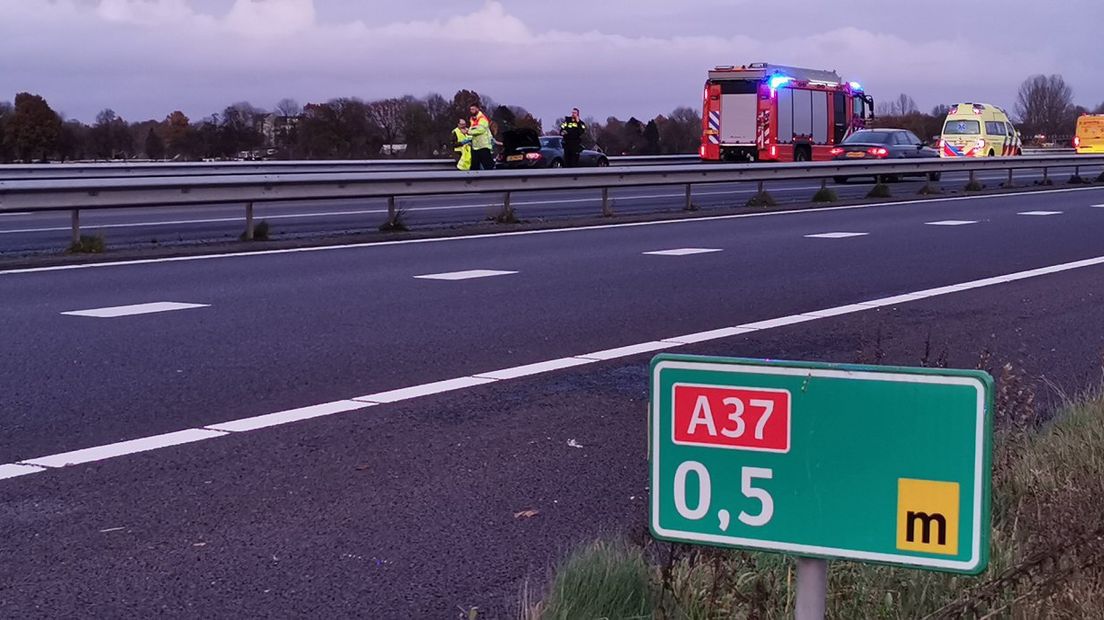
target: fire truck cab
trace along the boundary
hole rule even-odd
[[[700,156],[703,161],[806,161],[831,159],[830,150],[852,132],[864,128],[873,115],[874,103],[857,82],[844,82],[836,72],[757,63],[742,66],[718,66],[709,72],[704,91],[703,128]]]

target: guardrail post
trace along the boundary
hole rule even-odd
[[[396,203],[396,198],[393,196],[389,196],[387,200],[388,216],[387,222],[388,226],[394,226],[397,216]]]
[[[611,217],[613,214],[609,204],[609,188],[605,186],[602,190],[602,213],[604,217]]]
[[[1008,171],[1008,179],[1005,187],[1009,187],[1009,188],[1014,186],[1013,173],[1013,169],[1010,168]]]
[[[692,184],[685,184],[685,194],[684,209],[687,211],[691,211],[696,210],[692,202]]]
[[[71,224],[72,234],[71,239],[73,245],[78,245],[80,242],[80,213],[79,209],[73,209],[71,212]]]
[[[499,217],[499,223],[514,223],[515,219],[511,202],[511,191],[504,192],[503,210]]]
[[[254,213],[253,209],[254,205],[251,201],[246,204],[246,219],[245,240],[252,241],[254,237]]]
[[[1049,170],[1046,166],[1043,169],[1043,179],[1042,183],[1045,187],[1045,185],[1050,185],[1049,176]]]

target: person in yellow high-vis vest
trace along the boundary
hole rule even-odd
[[[457,127],[453,130],[454,142],[454,150],[457,156],[457,169],[463,171],[470,170],[472,158],[471,155],[471,139],[468,135],[468,124],[466,119],[460,118]]]
[[[494,138],[492,134],[489,120],[478,105],[471,105],[469,109],[470,115],[468,134],[471,140],[472,158],[472,170],[493,170],[495,165],[493,155]]]

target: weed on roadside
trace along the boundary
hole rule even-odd
[[[755,194],[747,201],[746,206],[754,208],[773,207],[777,205],[776,201],[770,193],[764,190]]]
[[[102,253],[106,250],[106,246],[104,238],[100,233],[95,235],[80,235],[79,240],[70,244],[66,251],[71,254],[90,253],[96,254]]]
[[[270,224],[265,220],[261,220],[254,225],[252,241],[265,241],[269,240],[270,230]],[[238,239],[242,241],[248,241],[246,232],[244,230]]]
[[[879,182],[873,186],[865,198],[880,199],[892,198],[892,194],[889,186],[883,182]]]

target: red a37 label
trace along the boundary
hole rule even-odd
[[[676,383],[674,390],[673,440],[676,444],[744,450],[787,453],[790,448],[791,396],[789,391],[734,387],[710,387]]]

